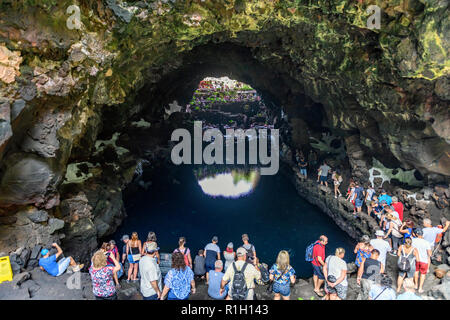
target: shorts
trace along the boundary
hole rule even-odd
[[[399,276],[403,278],[413,278],[416,270],[416,264],[414,263],[412,263],[409,271],[408,272],[400,271],[399,269]]]
[[[422,274],[427,274],[428,264],[429,263],[425,263],[416,261],[416,266],[415,264],[416,270],[416,272],[420,272]]]
[[[340,284],[336,285],[334,288],[328,286],[328,283],[325,283],[325,291],[330,294],[336,294],[340,299],[345,300],[347,293],[348,286],[344,286]]]
[[[280,294],[285,297],[290,296],[290,287],[289,282],[285,284],[281,284],[277,282],[274,282],[273,287],[273,292],[276,293]]]
[[[207,264],[205,264],[205,268],[207,274],[208,273],[210,272],[208,271],[215,270],[215,267],[213,263],[213,265]]]
[[[363,204],[363,200],[357,199],[355,201],[355,207],[360,208],[361,208]]]
[[[317,276],[320,280],[324,280],[325,279],[323,274],[322,267],[317,266],[313,264],[312,263],[313,270],[313,274]]]
[[[327,182],[327,176],[320,176],[320,181],[323,182]]]
[[[307,174],[307,170],[306,169],[302,169],[301,167],[300,172],[300,174],[306,176]]]
[[[61,275],[65,272],[70,264],[70,257],[68,257],[61,259],[58,263],[58,274],[55,276],[59,276]]]

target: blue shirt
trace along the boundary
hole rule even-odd
[[[295,275],[295,270],[290,266],[288,267],[289,269],[283,273],[283,272],[279,270],[277,264],[275,264],[270,268],[269,273],[274,276],[274,282],[276,282],[282,285],[284,285],[289,284],[291,276]]]
[[[213,266],[217,258],[217,253],[220,253],[220,249],[216,244],[210,243],[205,246],[205,264],[211,266]]]
[[[191,282],[194,278],[194,273],[190,267],[185,267],[185,270],[177,269],[170,269],[165,278],[164,283],[170,290],[168,297],[171,298],[176,298],[181,300],[186,299],[189,295],[191,288]]]
[[[380,195],[378,198],[379,203],[381,204],[382,201],[385,201],[388,206],[389,204],[389,207],[392,203],[392,199],[389,195],[385,194],[384,195]]]
[[[221,281],[225,273],[221,272],[216,272],[215,270],[211,270],[210,272],[209,270],[209,280],[208,291],[208,295],[214,299],[218,299],[220,300],[225,298],[227,294],[227,288],[221,296],[220,294],[220,289]]]
[[[405,292],[397,296],[397,300],[424,300],[421,297],[416,295],[415,293],[411,292]]]
[[[46,258],[43,258],[39,259],[39,266],[43,267],[49,274],[53,276],[57,276],[59,271],[58,268],[58,264],[56,261],[56,255],[53,255]]]

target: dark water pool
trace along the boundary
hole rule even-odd
[[[308,277],[312,275],[310,264],[304,261],[305,248],[322,234],[328,235],[329,241],[326,250],[327,255],[334,253],[336,247],[344,247],[346,251],[345,261],[354,261],[353,247],[355,242],[344,232],[325,214],[299,196],[287,177],[280,173],[274,176],[261,176],[254,190],[245,196],[238,198],[211,197],[203,192],[191,168],[185,165],[175,179],[180,183],[174,183],[161,179],[155,180],[149,189],[133,193],[124,199],[128,216],[113,236],[118,244],[123,233],[130,235],[134,231],[138,232],[140,239],[144,241],[149,231],[156,231],[160,252],[172,252],[177,246],[178,237],[183,236],[187,238],[187,246],[192,250],[193,260],[196,252],[207,244],[215,234],[219,237],[219,247],[223,252],[228,242],[233,242],[235,249],[241,244],[241,234],[248,233],[251,241],[255,246],[258,257],[270,266],[275,262],[278,252],[283,249],[290,251],[291,263],[299,277]]]

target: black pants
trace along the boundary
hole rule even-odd
[[[117,300],[117,295],[115,292],[114,295],[107,297],[101,297],[95,296],[95,299],[98,300]]]

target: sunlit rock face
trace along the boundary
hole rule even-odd
[[[204,193],[213,197],[238,198],[250,194],[256,187],[259,181],[260,175],[258,170],[252,170],[248,172],[237,170],[233,170],[230,172],[226,172],[207,176],[197,181]]]

